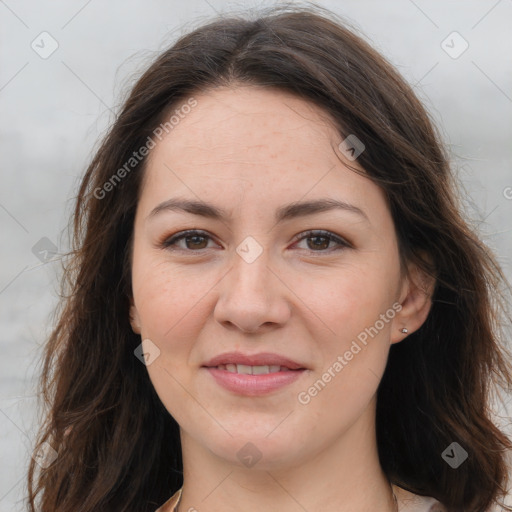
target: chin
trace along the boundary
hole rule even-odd
[[[268,436],[272,429],[265,429],[259,433],[253,429],[249,432],[241,432],[237,434],[231,431],[233,437],[226,434],[223,439],[214,440],[210,439],[206,440],[206,447],[219,458],[223,459],[229,464],[234,464],[240,467],[255,470],[273,470],[296,466],[299,454],[295,452],[300,446],[292,435],[283,431],[280,436],[275,432]]]

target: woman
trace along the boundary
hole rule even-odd
[[[41,492],[41,511],[214,511],[223,510],[470,511],[486,511],[505,496],[508,479],[505,455],[511,441],[489,418],[489,398],[495,384],[512,385],[510,356],[499,342],[499,314],[509,314],[498,298],[505,279],[494,258],[461,216],[447,155],[422,105],[394,68],[327,10],[285,7],[251,21],[240,18],[218,19],[187,34],[156,60],[135,85],[120,114],[86,172],[78,194],[74,220],[74,251],[66,272],[66,293],[57,325],[47,344],[42,386],[50,410],[37,447],[40,472],[33,461],[29,472],[30,510],[35,511],[35,497]]]

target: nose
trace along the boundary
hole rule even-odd
[[[228,328],[236,328],[247,333],[260,332],[265,329],[274,328],[284,325],[291,315],[291,305],[289,300],[291,293],[277,271],[269,266],[267,255],[269,253],[265,250],[255,261],[248,262],[237,254],[234,255],[232,268],[218,286],[219,295],[214,312],[214,319]]]

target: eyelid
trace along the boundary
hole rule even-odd
[[[312,237],[324,237],[329,239],[338,243],[338,249],[342,247],[347,248],[352,248],[353,246],[349,241],[337,234],[327,230],[317,229],[311,229],[302,232],[297,235],[294,239],[294,243],[299,242],[305,239]],[[309,251],[315,253],[324,254],[332,251],[333,249],[328,250],[320,251]]]
[[[188,229],[181,231],[177,232],[169,236],[165,236],[159,244],[161,247],[172,250],[175,250],[172,245],[188,236],[198,235],[215,241],[215,239],[212,235],[205,231],[200,229]],[[204,251],[204,249],[195,251],[191,250],[175,248],[178,250],[189,252],[198,252]]]
[[[333,241],[337,243],[337,247],[319,251],[304,249],[310,253],[318,253],[318,255],[325,255],[341,249],[353,248],[353,245],[346,239],[337,234],[327,230],[317,229],[309,229],[296,235],[293,240],[293,244],[300,242],[305,239],[313,237],[323,237],[329,239],[329,242]],[[170,236],[166,236],[158,245],[163,248],[170,250],[174,250],[183,252],[200,254],[208,248],[196,250],[176,248],[175,244],[188,236],[198,235],[214,241],[216,239],[206,231],[199,229],[189,229],[177,232]]]

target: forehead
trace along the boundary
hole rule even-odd
[[[165,134],[160,148],[166,146],[176,151],[194,148],[194,154],[189,155],[197,162],[202,155],[205,164],[210,160],[209,156],[221,157],[251,156],[251,161],[241,160],[250,165],[270,156],[285,158],[289,161],[300,160],[296,152],[300,148],[301,157],[306,153],[314,153],[315,158],[319,157],[319,152],[329,148],[329,141],[335,143],[339,135],[333,126],[328,114],[314,105],[284,91],[256,86],[240,86],[238,87],[218,87],[193,96],[197,105],[182,117],[173,116],[174,124],[169,133]],[[170,115],[181,107],[187,102],[186,98],[181,104],[173,105]]]
[[[326,196],[359,201],[361,206],[383,200],[383,192],[367,178],[345,167],[344,162],[358,168],[357,162],[347,162],[337,146],[343,139],[326,112],[309,102],[283,91],[253,86],[223,87],[192,95],[197,104],[180,118],[151,151],[145,175],[144,191],[154,202],[166,200],[169,195],[182,195],[207,200],[225,197],[231,202],[243,199],[258,201],[262,204],[295,201],[303,197]],[[180,104],[175,104],[170,115],[180,109]],[[228,208],[234,205],[223,202],[223,206]]]

